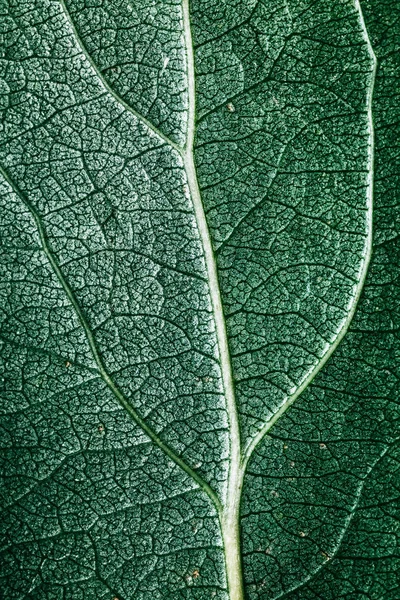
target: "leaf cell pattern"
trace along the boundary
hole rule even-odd
[[[0,174],[1,282],[0,334],[2,382],[2,587],[5,599],[88,600],[279,600],[397,600],[399,449],[397,443],[398,217],[396,212],[398,123],[398,8],[388,0],[355,2],[240,0],[104,0],[9,0],[2,5]],[[367,274],[373,240],[374,254]]]

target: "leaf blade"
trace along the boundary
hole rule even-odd
[[[211,30],[218,31],[219,19],[212,24],[205,15],[210,3],[196,3],[193,18],[195,37],[200,42],[197,58],[199,95],[210,93],[201,106],[196,146],[199,180],[216,254],[230,346],[243,444],[252,448],[255,438],[259,439],[266,424],[312,374],[327,354],[340,340],[340,334],[358,294],[357,285],[366,270],[370,246],[369,158],[364,153],[369,144],[370,129],[365,102],[372,66],[357,23],[357,11],[350,5],[306,5],[304,11],[292,4],[276,7],[272,2],[253,6],[247,19],[221,35],[212,35]],[[226,50],[229,45],[234,63],[224,64]],[[346,72],[351,72],[353,79],[347,90],[342,80],[349,82]],[[212,14],[220,9],[213,5]],[[215,88],[218,98],[211,95]],[[230,86],[234,82],[235,94]]]
[[[225,5],[196,1],[191,16],[185,1],[187,31],[195,39],[198,117],[195,161],[191,150],[194,136],[194,60],[187,65],[193,99],[186,100],[181,67],[177,85],[180,109],[165,119],[146,105],[147,97],[136,96],[101,71],[108,56],[92,59],[81,39],[96,47],[86,15],[74,10],[80,3],[68,1],[69,21],[58,3],[39,2],[38,7],[12,7],[17,26],[10,26],[11,50],[6,58],[21,58],[26,82],[13,90],[13,74],[7,73],[11,102],[6,109],[3,159],[15,179],[46,220],[49,259],[77,298],[75,311],[101,348],[96,362],[109,389],[102,389],[89,347],[75,360],[74,345],[82,349],[77,326],[60,328],[65,302],[53,295],[42,311],[53,324],[49,329],[37,306],[10,304],[13,323],[38,324],[41,334],[29,332],[26,351],[9,370],[34,398],[43,393],[54,414],[54,423],[44,408],[31,408],[24,449],[12,448],[6,460],[27,461],[18,478],[18,490],[25,489],[6,521],[16,549],[21,541],[14,529],[15,518],[29,528],[28,504],[34,507],[36,540],[28,537],[21,558],[28,564],[21,587],[12,588],[23,597],[87,594],[91,597],[179,597],[228,599],[222,544],[229,572],[230,527],[236,528],[243,468],[226,453],[233,436],[235,397],[223,398],[223,372],[234,373],[243,431],[252,440],[262,432],[266,420],[289,401],[288,385],[301,393],[304,380],[308,385],[326,357],[338,345],[341,322],[350,320],[365,266],[366,210],[362,206],[368,195],[367,111],[362,103],[369,75],[368,59],[354,20],[355,7],[285,3],[283,7],[247,2],[227,12]],[[306,317],[307,343],[291,340],[278,318],[281,294],[293,324]],[[108,402],[108,393],[123,388],[127,412],[133,412],[141,433]],[[52,486],[31,490],[29,469],[39,468],[47,460]],[[267,236],[257,241],[253,223],[277,239],[279,264],[266,273],[271,252]],[[77,457],[68,453],[51,475],[51,468],[61,459],[57,447],[62,429],[75,441]],[[124,2],[99,7],[117,15],[111,26],[120,36]],[[60,384],[81,369],[89,379],[72,384],[65,402]],[[62,511],[63,534],[50,535],[56,520],[46,496]],[[243,598],[242,583],[228,574],[229,600]],[[182,150],[185,101],[189,106],[190,143]],[[252,336],[264,338],[258,348],[245,328],[231,328],[247,313]],[[183,468],[185,475],[143,437],[143,430]],[[278,357],[278,381],[269,354],[263,353],[274,330],[272,345]],[[51,435],[35,439],[41,409]],[[185,169],[197,200],[197,221],[186,190]],[[255,391],[261,401],[249,416],[244,398]],[[44,394],[43,365],[58,363]],[[310,290],[323,272],[324,294],[310,298]],[[235,186],[242,193],[246,182],[250,204],[240,209]],[[314,306],[322,307],[325,293],[332,314],[316,318]],[[160,523],[146,508],[154,491]],[[38,278],[36,267],[23,277],[33,290]],[[117,445],[119,433],[128,445],[128,433],[135,439],[134,449]],[[21,249],[26,242],[22,227],[12,231]],[[300,210],[292,191],[301,189],[306,198]],[[218,516],[197,485],[204,489],[224,517]],[[11,548],[8,565],[23,568]],[[45,506],[52,516],[45,526],[39,515]],[[33,298],[46,301],[46,284],[38,277],[43,290]],[[313,244],[326,255],[323,262],[311,252]],[[60,407],[46,395],[53,385]],[[239,538],[237,533],[232,561],[237,563]],[[254,594],[247,570],[246,594]],[[304,147],[313,147],[314,157],[304,157]],[[284,387],[277,401],[267,394]],[[43,363],[31,367],[29,353]],[[19,325],[12,349],[22,339]],[[172,17],[180,13],[180,3],[174,3]],[[231,214],[227,216],[223,198],[228,198]],[[229,341],[226,337],[223,310],[227,316]],[[29,369],[34,385],[23,380]],[[62,556],[62,570],[57,572],[57,556]],[[284,219],[292,210],[294,226]],[[288,140],[278,140],[279,127]],[[8,232],[8,214],[1,218]],[[300,233],[302,252],[295,247]],[[186,35],[188,55],[193,44]],[[223,348],[221,365],[216,347]],[[251,293],[242,285],[249,278]],[[76,386],[80,396],[69,398]],[[220,171],[228,183],[215,177]],[[100,412],[94,405],[102,397]],[[12,587],[16,578],[6,575]]]
[[[387,23],[384,36],[377,38],[383,15],[393,26],[395,19],[391,4],[362,2],[362,6],[369,34],[379,61],[373,103],[376,134],[375,169],[374,253],[359,306],[345,339],[327,364],[298,401],[274,428],[259,447],[265,465],[272,462],[272,469],[267,473],[257,451],[250,463],[243,518],[244,548],[248,553],[246,574],[251,598],[311,599],[320,596],[329,599],[356,596],[363,598],[395,598],[399,591],[395,574],[398,539],[395,510],[398,475],[395,465],[399,449],[396,428],[396,394],[394,353],[397,346],[395,323],[399,320],[395,308],[398,291],[396,268],[398,245],[391,231],[382,247],[388,230],[383,214],[388,217],[385,185],[389,179],[386,174],[395,172],[393,146],[387,144],[387,136],[396,122],[389,123],[386,107],[389,98],[393,98],[396,79],[388,77],[381,45],[386,45]],[[251,560],[256,519],[251,520],[255,495],[259,497],[261,507],[268,512],[263,525],[272,524],[263,540],[255,534],[264,550],[255,561]],[[274,561],[288,561],[280,584],[274,576]],[[392,202],[389,223],[396,222],[397,206]],[[270,579],[268,592],[260,587],[266,572]],[[275,531],[280,531],[280,542],[273,544]],[[388,43],[395,43],[395,33]]]

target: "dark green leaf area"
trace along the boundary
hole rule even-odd
[[[326,378],[320,378],[260,449],[250,462],[242,507],[243,548],[246,579],[251,599],[282,598],[301,600],[319,598],[395,599],[397,591],[395,572],[398,553],[398,510],[397,503],[399,488],[398,466],[400,455],[395,439],[399,410],[398,404],[391,397],[392,388],[387,390],[387,398],[365,398],[365,382],[377,369],[358,364],[346,354],[335,366],[329,365]],[[351,394],[341,382],[344,376],[354,385]],[[357,344],[357,354],[366,350],[365,345]],[[360,366],[368,372],[360,382]],[[374,351],[374,358],[382,358],[386,354]],[[371,415],[367,412],[371,404]]]
[[[134,426],[124,411],[118,408],[102,382],[77,367],[68,367],[56,358],[7,345],[2,350],[3,361],[13,378],[6,388],[14,406],[2,406],[9,413],[2,418],[2,468],[5,484],[2,501],[2,589],[6,591],[4,598],[55,599],[111,598],[147,600],[152,598],[169,600],[176,591],[196,589],[191,597],[205,600],[215,591],[214,597],[225,600],[223,560],[217,519],[203,493],[193,489],[193,482]],[[202,577],[192,576],[197,571]]]
[[[193,11],[198,100],[198,120],[196,151],[200,184],[216,253],[244,441],[252,437],[310,373],[335,339],[345,319],[359,279],[365,248],[367,225],[367,188],[368,156],[365,152],[369,134],[366,97],[371,81],[371,64],[354,5],[350,2],[243,2],[228,4],[206,0],[196,0]]]
[[[186,118],[187,95],[185,57],[181,27],[181,0],[148,0],[137,2],[126,0],[95,2],[87,0],[67,0],[65,3],[76,28],[80,40],[108,83],[113,87],[124,101],[131,105],[167,135],[177,142],[183,144],[186,131]]]
[[[259,448],[249,466],[242,510],[245,570],[250,599],[323,600],[397,600],[400,594],[398,573],[400,540],[398,502],[400,487],[399,467],[400,455],[398,436],[400,382],[399,359],[400,354],[399,321],[400,296],[398,227],[399,219],[398,146],[399,74],[398,68],[399,12],[394,2],[363,2],[368,30],[378,56],[378,68],[373,101],[376,139],[375,147],[374,252],[362,298],[349,331],[330,361],[299,400]]]
[[[226,600],[224,589],[224,563],[217,517],[209,500],[190,477],[157,448],[119,405],[99,372],[78,319],[50,265],[31,213],[4,182],[0,191],[1,239],[7,241],[1,248],[3,292],[0,339],[2,380],[1,435],[2,506],[1,533],[1,584],[6,598],[55,599],[111,598],[147,600],[152,598],[169,600],[176,590],[195,590],[191,597],[204,600],[211,594],[217,599]]]
[[[43,1],[16,6],[5,24],[8,29],[3,70],[7,82],[0,149],[4,175],[19,198],[18,210],[30,215],[30,230],[36,229],[36,242],[45,258],[22,256],[13,250],[5,276],[10,279],[4,317],[4,334],[46,351],[56,350],[68,363],[76,360],[99,370],[104,381],[108,376],[155,433],[210,482],[217,491],[223,489],[226,469],[227,419],[219,378],[220,374],[206,272],[180,156],[109,94],[75,37],[63,4]],[[33,290],[34,283],[44,277],[37,270],[42,269],[59,290]]]
[[[380,244],[397,238],[400,232],[400,211],[396,210],[399,201],[400,175],[398,164],[398,157],[400,133],[399,111],[400,107],[399,86],[400,60],[400,7],[398,2],[387,0],[363,0],[362,5],[371,39],[378,60],[379,66],[377,73],[374,97],[374,118],[376,133],[376,162],[375,185],[376,194],[375,221],[375,230],[374,235],[376,243]]]

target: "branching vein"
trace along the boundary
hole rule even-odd
[[[367,109],[369,132],[368,182],[367,228],[363,262],[360,266],[360,273],[353,297],[347,311],[347,317],[343,322],[333,343],[329,346],[319,362],[305,378],[294,394],[288,398],[280,408],[249,443],[245,449],[244,460],[244,469],[252,453],[268,432],[280,419],[303,392],[309,386],[337,348],[348,331],[356,310],[365,282],[372,253],[373,200],[374,174],[374,153],[375,149],[374,126],[372,108],[372,103],[377,66],[377,60],[369,38],[359,1],[355,0],[355,5],[358,12],[363,36],[369,52],[372,64],[372,69],[370,87],[367,99]]]
[[[74,34],[75,39],[86,58],[95,72],[99,80],[110,95],[127,111],[132,114],[150,130],[170,146],[177,150],[181,155],[182,149],[143,115],[137,111],[123,100],[110,86],[97,66],[91,57],[78,33],[73,21],[67,8],[64,0],[59,0],[69,24]]]
[[[221,508],[221,503],[217,495],[203,478],[197,473],[160,438],[137,412],[109,375],[97,348],[95,340],[89,324],[70,285],[64,276],[49,244],[40,215],[24,193],[13,181],[4,168],[0,166],[0,173],[19,197],[31,214],[37,228],[43,250],[58,280],[70,302],[83,329],[97,367],[102,378],[119,403],[136,423],[163,452],[189,475],[212,500],[219,512]]]

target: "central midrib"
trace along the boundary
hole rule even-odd
[[[187,56],[188,98],[188,119],[187,136],[183,159],[200,238],[203,248],[205,264],[207,271],[210,295],[213,311],[218,345],[222,379],[230,427],[231,449],[231,472],[239,471],[241,458],[239,421],[238,417],[230,354],[225,320],[217,271],[217,266],[198,181],[194,157],[194,146],[196,111],[196,98],[194,58],[189,9],[189,0],[183,0],[183,22]]]
[[[241,492],[244,473],[241,462],[241,448],[239,422],[227,332],[215,257],[198,181],[194,155],[196,116],[196,86],[194,53],[191,28],[189,0],[183,0],[183,26],[186,51],[188,90],[188,117],[186,143],[182,155],[199,234],[202,244],[216,331],[223,388],[228,416],[230,437],[230,461],[225,504],[220,514],[220,521],[225,553],[225,560],[230,600],[244,600],[244,594],[241,555],[239,516]]]

